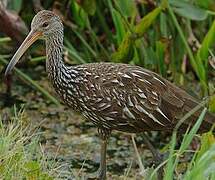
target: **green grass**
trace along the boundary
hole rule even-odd
[[[5,124],[0,118],[0,175],[0,179],[6,179],[4,180],[15,179],[37,179],[50,180],[54,179],[53,177],[55,165],[52,161],[48,160],[46,155],[43,152],[39,140],[40,137],[36,130],[31,128],[29,125],[25,126],[25,119],[24,112],[20,111],[12,118],[11,122]]]
[[[9,123],[4,123],[1,119],[0,124],[0,179],[42,179],[47,180],[56,179],[59,174],[57,166],[62,164],[54,162],[43,152],[43,145],[39,144],[40,138],[38,129],[34,127],[30,126],[24,110],[17,111],[14,106],[14,116]],[[176,148],[177,140],[177,128],[180,128],[180,124],[200,107],[200,106],[184,116],[173,133],[170,143],[167,145],[169,148],[169,157],[163,162],[165,175],[163,180],[171,180],[178,177],[180,175],[182,179],[189,180],[195,179],[199,180],[204,179],[214,179],[215,177],[214,165],[215,159],[215,138],[211,131],[200,136],[197,137],[201,142],[201,146],[194,152],[192,152],[191,160],[187,162],[183,174],[177,173],[178,170],[184,162],[180,162],[181,157],[185,156],[187,152],[190,153],[189,147],[198,130],[206,112],[206,109],[203,110],[196,123],[189,131],[187,131],[183,137],[180,147]],[[147,179],[156,179],[156,173],[159,167],[155,169],[151,168],[144,168],[141,163],[141,158],[136,149],[136,151],[143,178],[144,177]],[[128,178],[129,170],[132,167],[129,167],[123,178]],[[77,178],[82,177],[81,173]]]
[[[155,1],[157,4],[143,3],[136,3],[132,0],[105,0],[101,1],[91,0],[87,1],[91,3],[78,3],[74,0],[63,1],[60,10],[63,16],[67,17],[64,23],[65,27],[64,50],[66,58],[73,64],[80,64],[104,61],[121,62],[135,64],[152,70],[159,73],[166,78],[170,78],[176,85],[183,86],[190,84],[196,88],[200,83],[201,89],[198,97],[212,96],[208,106],[211,111],[215,112],[215,86],[213,77],[214,73],[214,69],[210,66],[208,62],[210,54],[214,54],[215,28],[215,23],[214,19],[215,11],[215,3],[210,0],[183,1],[179,0],[167,0]],[[42,152],[39,143],[39,134],[33,133],[31,128],[22,125],[22,116],[15,114],[14,120],[8,124],[0,123],[0,179],[12,179],[16,177],[27,179],[36,176],[52,179],[53,175],[50,169],[50,163]],[[214,159],[215,154],[214,143],[214,137],[210,132],[202,136],[198,136],[201,142],[201,147],[193,155],[191,161],[186,163],[186,168],[183,174],[183,179],[215,179],[214,173],[215,169]],[[203,111],[196,124],[192,129],[184,135],[181,146],[176,149],[176,144],[177,130],[173,133],[171,141],[168,145],[170,152],[169,158],[165,161],[165,179],[178,178],[177,170],[181,165],[180,158],[188,152],[190,144],[193,138],[197,136],[196,133],[205,111]],[[37,81],[32,80],[31,74],[26,74],[25,69],[21,70],[15,69],[16,75],[20,77],[26,85],[32,87],[57,107],[60,103],[47,90],[38,85]],[[22,3],[22,0],[13,0],[9,6],[14,11],[19,12],[24,21],[29,23],[34,15],[32,4],[28,3]],[[6,63],[11,57],[11,38],[1,34],[0,41],[0,69],[2,70]],[[45,58],[37,48],[44,49],[44,44],[40,44],[31,47],[30,52],[36,58],[30,58],[30,63],[34,68],[39,63],[43,63]],[[42,5],[47,9],[51,9],[55,0],[48,0]],[[147,177],[153,178],[156,171],[150,170]],[[65,8],[66,6],[70,13],[66,15]],[[198,46],[193,45],[191,41],[196,41]],[[171,71],[171,77],[168,76]]]
[[[204,116],[207,111],[206,107],[200,115],[195,124],[191,129],[187,129],[186,133],[183,136],[182,143],[181,141],[180,147],[176,148],[177,142],[177,137],[180,132],[178,132],[182,123],[190,116],[198,110],[202,105],[203,101],[199,106],[196,107],[185,115],[178,123],[175,129],[174,129],[170,143],[168,144],[169,148],[169,155],[162,165],[164,165],[164,180],[169,180],[176,179],[180,177],[185,180],[190,180],[194,179],[198,180],[207,179],[215,179],[215,163],[214,165],[215,159],[215,138],[212,132],[214,127],[209,132],[204,134],[201,136],[198,135],[201,145],[196,151],[192,152],[192,159],[186,162],[186,167],[183,171],[183,174],[177,172],[177,171],[183,163],[180,163],[180,159],[188,153],[190,153],[189,147],[194,138],[195,137],[200,126],[203,122]],[[161,165],[152,172],[147,176],[147,179],[153,179],[158,169]]]
[[[200,148],[204,149],[204,153],[198,150],[194,153],[193,158],[189,163],[188,161],[187,170],[186,168],[184,179],[190,180],[191,179],[208,179],[212,178],[212,180],[215,176],[214,165],[215,151],[214,137],[212,131],[205,135],[201,138],[202,142],[202,147]],[[189,146],[197,132],[204,118],[205,112],[206,114],[207,109],[205,108],[202,112],[195,124],[190,131],[187,131],[184,135],[182,142],[178,150],[175,150],[177,139],[176,139],[179,127],[181,123],[179,121],[178,125],[173,133],[171,142],[170,143],[170,153],[168,158],[167,161],[168,162],[165,171],[165,175],[164,179],[169,180],[173,179],[175,171],[177,170],[177,165],[178,167],[180,157],[182,157],[189,147]],[[203,160],[205,156],[207,156],[208,154],[211,158]],[[210,142],[207,140],[211,138],[214,140]],[[193,113],[189,111],[188,116],[189,116]],[[181,121],[185,120],[186,116],[185,117],[181,119]],[[198,162],[200,161],[205,161],[203,162]],[[200,171],[195,171],[198,169]]]

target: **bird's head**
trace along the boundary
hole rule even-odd
[[[63,33],[63,27],[62,23],[60,19],[56,14],[51,11],[45,10],[41,10],[43,11],[38,12],[33,19],[31,25],[31,30],[28,35],[23,42],[12,58],[10,62],[7,67],[6,72],[5,70],[5,75],[9,74],[14,67],[15,65],[28,48],[38,39],[41,38],[41,37],[46,39],[51,38],[58,35]]]
[[[54,12],[46,10],[41,10],[43,11],[38,12],[33,19],[31,25],[31,31],[35,32],[35,33],[40,35],[41,36],[45,38],[48,38],[53,36],[58,33],[63,31],[63,26],[61,21],[59,17]]]

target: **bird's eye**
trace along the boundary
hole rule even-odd
[[[48,26],[49,24],[46,22],[45,22],[42,24],[42,28],[43,26],[44,28]]]

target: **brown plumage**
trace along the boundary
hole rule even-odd
[[[11,70],[27,48],[39,37],[42,36],[46,39],[46,48],[47,56],[46,67],[50,81],[63,102],[74,110],[79,112],[88,119],[92,121],[98,128],[102,141],[101,161],[100,166],[101,169],[99,177],[104,180],[106,176],[106,163],[105,159],[107,139],[113,129],[125,132],[136,133],[146,131],[166,131],[172,130],[180,119],[188,112],[200,103],[184,91],[172,84],[155,73],[140,67],[125,64],[103,63],[96,63],[73,66],[66,66],[63,62],[62,58],[63,44],[63,26],[59,17],[52,12],[44,10],[39,12],[33,19],[31,27],[31,31],[28,36],[12,59],[6,71],[6,75]],[[215,122],[215,117],[208,112],[201,126],[201,131],[208,131]],[[201,109],[186,120],[183,126],[185,130],[189,124],[193,125],[201,112]]]
[[[101,129],[116,130],[133,133],[154,130],[172,130],[180,119],[189,111],[199,104],[196,100],[185,92],[154,73],[140,67],[124,64],[102,63],[91,63],[72,67],[61,71],[61,77],[59,81],[53,81],[53,84],[59,96],[60,96],[64,103],[83,114],[88,119],[89,119]],[[201,129],[209,130],[214,121],[213,116],[208,114],[208,117],[202,125]],[[200,110],[184,122],[187,124],[191,123],[193,124],[198,117]]]

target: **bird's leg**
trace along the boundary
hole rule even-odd
[[[102,141],[101,144],[101,149],[100,166],[98,171],[99,175],[98,173],[98,178],[101,180],[105,180],[106,178],[106,155],[107,145],[108,139],[110,135],[111,131],[106,129],[100,129],[99,127],[98,132],[98,133]]]
[[[101,155],[100,159],[101,157],[100,162],[100,166],[98,171],[98,175],[99,179],[106,179],[106,152],[107,144],[107,140],[102,140],[101,145],[101,150],[100,155]]]
[[[162,155],[161,155],[159,151],[157,151],[149,140],[149,138],[146,133],[143,133],[143,137],[144,141],[145,142],[147,146],[150,150],[153,156],[154,161],[156,166],[160,165],[163,161]],[[161,180],[163,179],[163,167],[162,167],[158,169],[158,179]]]

